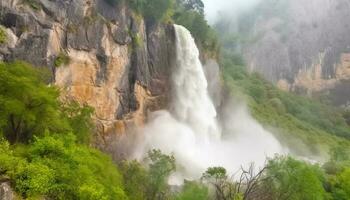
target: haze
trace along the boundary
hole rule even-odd
[[[260,0],[202,0],[205,5],[205,10],[206,16],[209,22],[210,23],[214,23],[215,21],[216,16],[221,12],[228,12],[234,16],[237,13],[250,8],[257,4]]]

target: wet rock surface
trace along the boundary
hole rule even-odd
[[[52,81],[62,89],[62,99],[72,99],[91,106],[95,109],[95,118],[97,130],[95,145],[107,151],[112,148],[120,136],[144,124],[148,112],[164,108],[167,106],[170,88],[169,81],[175,50],[175,35],[172,25],[146,25],[142,17],[136,15],[125,5],[121,4],[114,6],[109,5],[103,0],[62,0],[58,1],[42,0],[35,0],[33,4],[18,0],[1,0],[0,5],[0,26],[7,31],[7,40],[5,44],[0,45],[0,59],[6,61],[22,60],[37,66],[47,67],[52,73]],[[69,57],[69,63],[56,66],[55,61],[62,54]]]

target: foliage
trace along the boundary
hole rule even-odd
[[[29,153],[24,153],[19,147],[14,152],[9,149],[8,143],[1,142],[0,158],[6,158],[7,162],[1,162],[0,167],[1,171],[10,177],[13,181],[15,190],[24,197],[28,198],[30,197],[45,196],[52,199],[126,199],[122,185],[122,179],[116,167],[108,157],[103,155],[97,151],[83,146],[75,145],[75,138],[72,134],[58,138],[59,137],[48,136],[38,139],[31,145],[22,147]]]
[[[174,156],[170,156],[162,154],[160,150],[152,150],[148,152],[148,159],[150,163],[149,166],[149,192],[148,190],[149,199],[164,199],[168,195],[169,187],[167,183],[167,181],[171,173],[176,169]]]
[[[88,147],[92,126],[91,117],[93,110],[89,107],[80,105],[76,102],[69,102],[61,103],[58,99],[59,93],[57,89],[44,83],[46,77],[39,68],[33,68],[27,64],[20,62],[13,63],[0,63],[0,70],[0,117],[1,131],[5,137],[0,139],[0,175],[10,178],[13,187],[19,195],[25,198],[74,199],[127,199],[123,186],[123,180],[117,168],[108,157],[96,150]]]
[[[345,200],[350,198],[350,167],[347,167],[337,174],[332,176],[328,177],[329,185],[329,190],[333,199],[338,200]]]
[[[145,17],[153,21],[169,21],[172,15],[174,3],[174,0],[147,0],[144,6],[142,7],[144,8],[143,12]]]
[[[70,62],[70,57],[64,52],[60,52],[58,56],[56,58],[54,62],[54,66],[57,67],[59,67],[63,65],[68,65]]]
[[[188,29],[189,29],[198,44],[204,48],[209,53],[214,54],[211,56],[216,56],[219,49],[218,39],[217,39],[215,31],[209,26],[205,18],[204,13],[204,3],[200,0],[135,0],[128,1],[131,8],[137,13],[143,15],[146,19],[146,21],[153,23],[174,21],[177,24],[182,25]]]
[[[122,162],[120,166],[121,172],[123,176],[124,182],[125,191],[128,196],[130,200],[142,200],[147,199],[147,195],[149,179],[149,175],[146,169],[138,162],[134,160],[135,161],[126,161]]]
[[[58,133],[66,132],[70,129],[67,121],[61,118],[62,116],[59,110],[59,103],[57,99],[59,95],[58,90],[54,87],[47,87],[42,81],[41,72],[24,63],[18,62],[13,63],[0,63],[0,85],[2,86],[0,89],[0,126],[6,137],[11,143],[18,142],[27,142],[31,140],[34,135],[43,135],[46,130]]]
[[[323,173],[320,167],[316,165],[310,165],[304,162],[296,160],[290,157],[279,157],[269,161],[267,168],[266,176],[268,177],[267,183],[265,183],[266,190],[270,192],[270,199],[288,199],[292,200],[307,199],[326,199],[326,193],[323,187]]]
[[[186,10],[190,10],[195,11],[203,15],[204,13],[204,2],[203,4],[202,0],[177,0],[177,4],[183,6]]]
[[[203,184],[192,181],[185,181],[182,190],[179,194],[176,195],[175,199],[178,200],[208,200],[209,198],[209,192],[207,186],[206,186]]]
[[[1,27],[0,28],[0,44],[2,44],[6,43],[7,39],[7,35],[5,30]]]
[[[38,0],[24,0],[24,4],[25,3],[30,6],[33,10],[40,10],[42,7]]]
[[[187,10],[183,8],[178,8],[173,17],[176,24],[182,25],[188,29],[196,40],[197,44],[201,45],[204,49],[215,54],[216,54],[219,48],[218,40],[215,32],[208,24],[206,20],[204,15],[196,11],[191,10]]]
[[[125,161],[120,164],[121,171],[124,177],[124,182],[126,194],[128,195],[129,199],[137,200],[146,199],[150,200],[157,199],[167,199],[171,198],[170,188],[167,182],[170,175],[175,169],[175,157],[163,154],[160,150],[152,150],[148,152],[148,156],[146,160],[148,164],[146,169],[139,162],[135,161]]]
[[[248,73],[242,63],[242,58],[239,58],[238,54],[225,51],[222,56],[220,62],[223,72],[222,72],[225,83],[232,95],[243,98],[247,102],[251,112],[254,117],[267,128],[274,132],[277,136],[282,138],[287,145],[293,146],[293,149],[297,149],[298,153],[302,153],[305,150],[313,154],[321,153],[321,155],[327,154],[330,148],[336,146],[345,138],[350,138],[350,129],[345,120],[340,110],[331,106],[321,103],[316,100],[286,92],[280,90],[271,83],[265,80],[259,75],[255,73]],[[345,143],[349,144],[346,139]],[[303,143],[307,144],[304,147]]]
[[[62,112],[68,120],[69,126],[71,127],[72,131],[76,136],[78,142],[88,144],[90,143],[91,135],[91,133],[93,130],[92,114],[94,113],[94,109],[92,107],[85,105],[80,105],[78,102],[74,101],[68,101],[64,103],[63,104],[62,102],[60,107]]]
[[[155,23],[162,22],[166,22],[170,20],[173,13],[174,4],[175,4],[174,0],[131,0],[128,2],[132,9],[138,13],[143,15],[146,19],[148,21],[153,23],[154,21]]]

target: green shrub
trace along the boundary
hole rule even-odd
[[[43,135],[47,129],[57,133],[69,132],[70,128],[66,120],[62,118],[62,114],[59,110],[59,104],[58,99],[59,93],[57,88],[48,86],[42,81],[43,76],[42,70],[32,68],[32,67],[27,64],[20,62],[13,63],[0,63],[0,85],[2,86],[0,89],[0,120],[1,118],[0,128],[3,132],[5,136],[11,143],[20,142],[28,142],[32,139],[34,135]]]
[[[203,14],[200,13],[192,10],[181,10],[176,12],[173,18],[174,18],[175,23],[183,26],[187,28],[191,33],[196,40],[196,42],[202,45],[204,49],[215,54],[217,54],[219,46],[217,37],[215,32],[208,24]]]
[[[0,44],[2,44],[6,43],[7,39],[7,35],[5,30],[1,27],[0,28]]]
[[[267,166],[266,179],[267,180],[264,184],[264,187],[266,187],[266,191],[268,191],[272,197],[271,199],[289,199],[293,200],[308,199],[318,199],[316,200],[326,199],[326,193],[323,187],[324,175],[321,169],[316,165],[310,165],[304,162],[295,160],[290,157],[278,157],[269,161]]]
[[[40,10],[42,7],[39,1],[37,0],[24,0],[24,4],[25,3],[30,6],[33,10]]]
[[[206,186],[196,182],[186,181],[185,182],[182,189],[182,191],[178,194],[177,194],[175,199],[178,200],[208,200],[209,198],[209,191],[207,187]]]
[[[109,157],[106,156],[97,151],[87,147],[76,145],[74,135],[68,135],[55,137],[48,136],[38,139],[31,145],[25,147],[29,153],[24,155],[19,152],[15,158],[12,153],[6,156],[11,160],[22,159],[21,165],[13,166],[13,173],[6,172],[14,182],[15,190],[24,197],[28,198],[31,197],[44,196],[53,199],[84,199],[88,200],[93,199],[127,199],[122,186],[122,178],[118,170]],[[0,169],[4,166],[0,163]]]
[[[60,52],[58,56],[56,58],[54,62],[54,66],[57,67],[59,67],[63,65],[68,65],[70,62],[70,57],[64,52]]]

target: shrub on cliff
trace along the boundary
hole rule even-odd
[[[7,40],[7,35],[5,30],[1,27],[0,28],[0,44],[4,44]]]
[[[168,21],[170,20],[174,10],[175,1],[173,0],[129,0],[128,2],[132,9],[138,13],[143,15],[146,19],[146,21],[152,22],[155,23]]]
[[[175,23],[183,26],[187,28],[195,39],[197,43],[198,44],[202,46],[206,51],[215,55],[218,52],[219,46],[218,40],[215,32],[208,24],[203,13],[198,12],[197,10],[189,9],[183,6],[179,5],[173,17]]]

